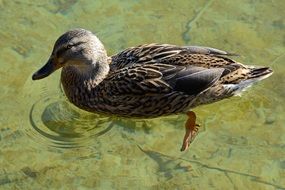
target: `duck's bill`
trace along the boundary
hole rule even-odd
[[[53,63],[52,59],[49,59],[48,61],[43,67],[33,74],[32,78],[33,80],[37,80],[42,79],[48,76],[56,70],[56,69]]]

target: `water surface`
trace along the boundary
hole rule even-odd
[[[132,187],[138,189],[285,189],[285,77],[285,32],[285,1],[252,1],[248,0],[234,1],[203,0],[199,1],[91,1],[61,0],[39,1],[11,1],[1,0],[0,5],[0,72],[1,76],[0,81],[0,189],[124,189]],[[235,59],[246,64],[270,66],[275,72],[271,77],[254,86],[241,97],[236,97],[213,104],[197,108],[198,121],[202,126],[201,132],[196,138],[189,151],[181,153],[179,150],[184,132],[183,126],[187,116],[181,115],[143,121],[104,117],[82,111],[69,104],[59,86],[59,71],[47,78],[36,82],[31,80],[32,73],[42,66],[48,58],[54,42],[64,31],[76,27],[80,27],[92,30],[102,41],[110,55],[130,46],[153,42],[183,45],[198,45],[209,46],[241,54]]]

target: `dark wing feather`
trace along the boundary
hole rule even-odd
[[[184,92],[189,95],[193,95],[198,94],[212,86],[216,81],[220,79],[224,70],[225,69],[217,68],[213,68],[211,69],[204,69],[197,72],[186,75],[180,77],[175,80],[174,90]]]
[[[178,66],[163,64],[151,64],[139,65],[137,64],[132,66],[123,68],[113,72],[104,80],[103,87],[109,95],[132,95],[161,94],[165,94],[170,93],[175,91],[184,93],[190,95],[196,95],[202,92],[207,89],[215,83],[221,76],[224,70],[225,69],[212,68],[214,69],[208,69],[200,67],[192,66]]]

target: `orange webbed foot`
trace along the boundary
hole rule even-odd
[[[180,150],[183,151],[187,150],[188,149],[191,142],[193,142],[194,139],[198,133],[200,125],[196,124],[196,115],[193,111],[189,111],[188,113],[187,111],[188,119],[185,125],[185,134],[183,140],[182,146]]]

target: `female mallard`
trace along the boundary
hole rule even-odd
[[[253,83],[268,77],[272,74],[272,70],[267,67],[261,67],[247,66],[226,57],[232,55],[224,51],[208,47],[188,46],[179,46],[164,44],[151,44],[134,47],[125,50],[118,54],[108,57],[103,45],[97,37],[89,31],[82,29],[74,29],[63,34],[56,42],[51,55],[47,63],[31,77],[34,81],[46,77],[56,70],[62,67],[61,80],[65,93],[70,102],[82,109],[91,112],[116,115],[126,117],[130,117],[151,118],[166,115],[182,113],[187,113],[188,119],[185,125],[186,130],[181,151],[185,150],[193,140],[197,133],[196,117],[194,112],[188,110],[200,105],[212,103],[238,94]]]

